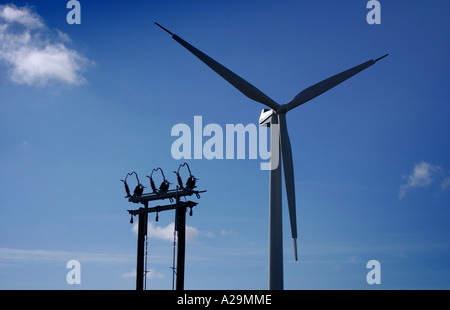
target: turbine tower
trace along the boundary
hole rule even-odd
[[[295,186],[291,145],[288,133],[286,119],[286,113],[296,107],[309,101],[369,67],[388,55],[388,54],[374,60],[370,60],[333,76],[309,87],[300,92],[288,103],[280,105],[254,86],[239,76],[156,22],[154,23],[171,35],[173,39],[184,47],[247,97],[263,104],[270,108],[270,110],[264,109],[260,117],[260,125],[271,127],[270,141],[271,157],[270,168],[269,215],[269,290],[282,290],[284,285],[283,276],[282,218],[281,171],[280,160],[282,158],[292,238],[293,238],[295,260],[298,260],[297,247],[297,231]]]

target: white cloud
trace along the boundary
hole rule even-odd
[[[448,189],[450,189],[450,177],[448,177],[444,179],[441,184],[441,190],[444,191]]]
[[[7,23],[18,23],[23,25],[30,29],[39,28],[45,27],[39,15],[34,13],[27,7],[18,8],[12,4],[6,5],[0,5],[0,18],[4,19]]]
[[[160,279],[165,277],[165,275],[156,271],[154,268],[150,268],[150,271],[149,269],[146,275],[147,279]]]
[[[47,28],[38,15],[32,12],[30,8],[26,7],[18,8],[14,5],[9,4],[0,6],[0,60],[7,64],[11,80],[19,84],[44,86],[52,82],[57,81],[72,85],[79,85],[86,81],[81,73],[93,62],[80,54],[75,50],[69,48],[65,45],[71,41],[68,35],[56,29],[54,31]]]
[[[432,182],[432,177],[434,173],[441,170],[440,166],[435,166],[429,163],[423,161],[417,164],[416,164],[411,174],[403,177],[407,180],[407,183],[400,186],[399,193],[399,197],[402,198],[406,195],[406,191],[414,188],[425,187],[429,186]]]
[[[173,242],[174,236],[174,222],[171,223],[163,227],[159,226],[156,226],[153,222],[149,222],[148,225],[147,231],[149,238],[158,239]],[[198,229],[188,225],[186,225],[186,242],[192,242],[198,237],[199,233]],[[138,231],[138,223],[134,223],[132,230],[136,235]]]
[[[72,50],[68,49],[63,44],[55,44],[53,45],[48,45],[41,49],[26,47],[17,50],[8,58],[13,65],[13,68],[11,76],[12,80],[20,84],[46,84],[51,80],[59,80],[68,84],[72,84],[77,85],[82,83],[86,80],[78,73],[85,62],[85,59]]]
[[[136,276],[136,269],[133,269],[131,272],[125,273],[122,275],[122,277],[127,278],[135,278]]]

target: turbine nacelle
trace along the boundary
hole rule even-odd
[[[272,117],[276,115],[274,110],[272,109],[263,109],[260,115],[259,120],[259,125],[265,127],[270,127],[270,122],[271,124]]]

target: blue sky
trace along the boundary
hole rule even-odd
[[[81,24],[68,25],[66,1],[1,1],[0,34],[0,289],[135,289],[136,226],[130,224],[127,209],[138,207],[126,201],[121,180],[129,171],[136,171],[144,182],[153,168],[161,167],[174,183],[173,171],[184,161],[171,158],[172,126],[183,123],[193,126],[194,115],[200,115],[205,124],[257,124],[262,105],[243,96],[152,23],[156,21],[249,81],[279,103],[287,102],[303,89],[323,79],[368,60],[390,53],[385,59],[337,87],[288,113],[287,119],[294,159],[299,237],[299,261],[295,263],[284,195],[284,265],[285,289],[450,289],[450,236],[449,221],[450,211],[449,78],[449,1],[381,1],[381,25],[368,25],[366,1],[116,1],[81,1]],[[189,164],[201,190],[206,188],[192,217],[187,217],[188,231],[185,289],[267,289],[268,203],[269,173],[259,169],[260,159],[187,160]],[[164,212],[157,223],[150,217],[148,289],[171,289],[173,212]],[[73,259],[81,261],[81,285],[66,284],[66,262]],[[366,283],[367,261],[378,260],[381,266],[381,285],[370,285]]]

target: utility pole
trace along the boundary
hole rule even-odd
[[[184,282],[185,260],[185,238],[186,212],[186,208],[187,207],[183,206],[176,209],[175,214],[176,214],[175,229],[178,235],[177,250],[177,265],[176,290],[180,291],[184,289]]]
[[[143,212],[148,209],[148,203],[149,202],[145,203],[145,208],[139,208],[138,219],[138,234],[137,253],[137,257],[136,280],[136,290],[143,290],[144,286],[144,279],[146,271],[144,269],[144,253],[145,239],[147,235],[148,212]]]
[[[145,265],[145,242],[147,237],[148,215],[150,213],[157,212],[157,221],[159,212],[170,210],[175,210],[175,230],[178,236],[177,249],[176,284],[176,290],[184,290],[185,254],[186,224],[186,216],[187,208],[190,208],[190,215],[192,215],[192,209],[199,203],[191,201],[180,201],[180,197],[192,196],[194,193],[199,200],[200,194],[207,191],[194,190],[195,186],[195,178],[191,174],[187,182],[186,186],[183,186],[178,170],[177,174],[179,186],[173,190],[168,189],[170,183],[164,178],[163,184],[167,187],[160,186],[160,191],[156,190],[151,175],[150,180],[153,193],[143,193],[144,186],[139,183],[139,178],[135,172],[127,174],[127,177],[135,173],[138,184],[132,196],[126,180],[122,180],[124,183],[127,196],[129,202],[141,204],[144,206],[134,210],[127,210],[131,216],[130,223],[133,223],[133,217],[137,215],[138,219],[137,263],[136,272],[136,290],[144,290],[144,281],[147,271]],[[175,198],[176,203],[172,204],[152,207],[149,207],[149,201],[164,200],[169,199],[172,203]],[[184,163],[180,167],[188,164]]]
[[[186,214],[187,208],[191,209],[198,203],[190,201],[184,202],[178,201],[177,203],[163,206],[149,207],[140,208],[135,210],[127,210],[132,217],[138,215],[138,234],[136,280],[136,290],[143,290],[144,277],[146,272],[144,269],[144,259],[145,239],[147,235],[147,231],[148,213],[159,212],[175,209],[176,218],[175,225],[175,229],[178,233],[177,252],[177,265],[176,269],[177,271],[176,290],[184,290],[185,251],[185,240]],[[197,194],[205,191],[195,191]],[[148,206],[148,201],[144,203]],[[147,200],[149,197],[145,197]]]

